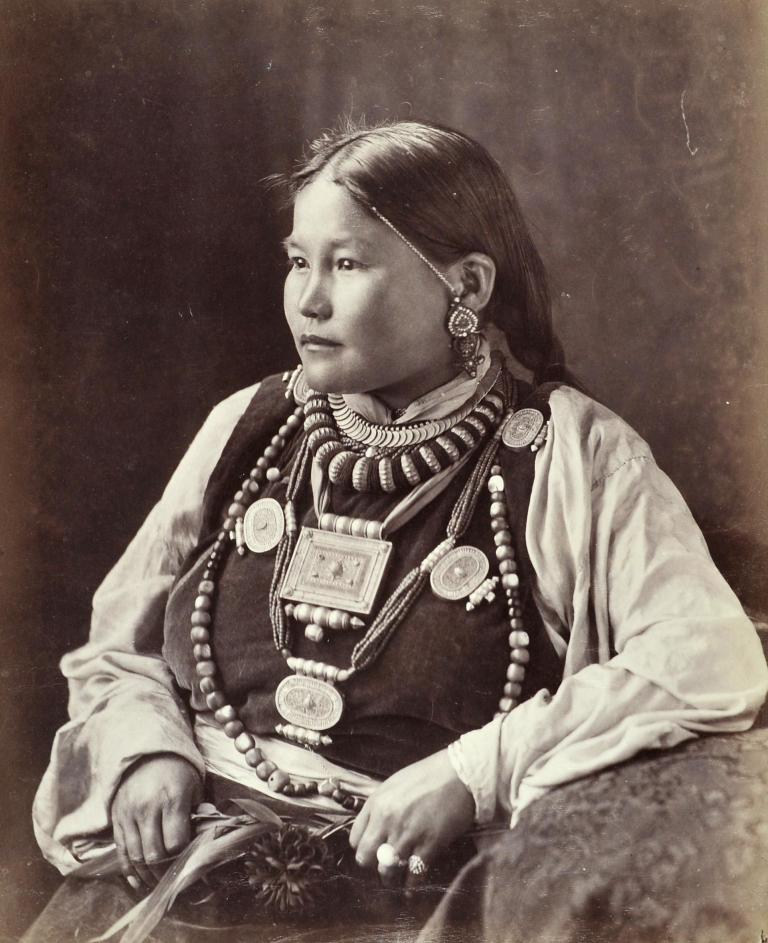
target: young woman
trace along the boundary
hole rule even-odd
[[[389,880],[407,870],[421,875],[472,825],[499,820],[513,826],[522,808],[554,787],[653,748],[670,747],[708,731],[746,730],[765,697],[768,675],[755,631],[712,562],[684,502],[635,431],[571,383],[552,329],[545,274],[509,185],[497,164],[478,143],[455,131],[426,123],[400,122],[323,136],[302,168],[286,179],[294,209],[284,300],[302,369],[235,394],[214,409],[142,529],[96,595],[90,641],[61,662],[71,690],[70,721],[59,731],[35,805],[35,828],[44,854],[65,873],[110,829],[128,882],[151,884],[190,838],[190,815],[198,800],[251,790],[358,814],[349,838],[359,864]]]

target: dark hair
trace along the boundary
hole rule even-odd
[[[552,328],[550,297],[545,270],[509,182],[501,168],[482,145],[458,131],[432,123],[406,120],[374,126],[346,124],[343,129],[327,132],[310,144],[309,154],[293,174],[272,179],[285,183],[293,196],[325,169],[361,204],[369,210],[374,206],[435,264],[449,264],[471,251],[480,251],[492,258],[496,266],[496,283],[486,311],[490,320],[505,333],[512,355],[533,372],[535,383],[567,378],[562,350]]]

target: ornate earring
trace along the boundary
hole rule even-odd
[[[451,346],[457,358],[457,365],[463,368],[471,378],[475,378],[477,374],[477,367],[483,362],[483,357],[478,353],[480,344],[481,336],[479,332],[479,319],[477,314],[473,309],[461,302],[460,296],[455,295],[448,310],[446,326],[451,339]]]

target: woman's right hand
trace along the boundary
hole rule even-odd
[[[202,782],[198,771],[186,760],[175,754],[154,754],[136,763],[124,776],[114,796],[111,807],[111,815],[115,840],[122,872],[132,887],[137,888],[140,881],[150,887],[155,884],[173,858],[185,848],[191,837],[191,811],[202,798]]]

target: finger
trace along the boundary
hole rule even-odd
[[[367,827],[370,816],[370,807],[366,801],[361,811],[355,819],[349,835],[349,841],[352,848],[356,849]]]
[[[124,836],[122,828],[118,821],[113,821],[113,835],[115,842],[117,854],[121,872],[129,884],[134,890],[138,890],[141,884],[129,859],[126,848]]]
[[[166,856],[171,859],[177,856],[189,843],[191,835],[191,823],[190,812],[187,808],[170,806],[164,809],[162,815],[162,837]]]
[[[397,888],[403,886],[407,873],[407,866],[406,861],[402,859],[400,865],[385,866],[378,864],[378,873],[382,886],[389,888]]]
[[[155,882],[151,872],[145,863],[141,837],[138,825],[134,820],[124,823],[122,829],[126,854],[133,872],[143,884],[151,888]]]
[[[429,874],[434,853],[434,847],[430,844],[422,844],[416,846],[410,853],[406,870],[405,886],[406,892],[414,890],[427,884],[430,879]]]
[[[158,881],[166,869],[169,861],[169,857],[164,844],[162,810],[158,809],[139,820],[139,829],[141,837],[144,861],[152,876],[153,884]]]
[[[377,851],[380,845],[387,841],[387,836],[381,827],[377,827],[374,823],[369,821],[368,825],[360,839],[356,851],[356,861],[361,867],[368,868],[378,867],[377,856]]]

